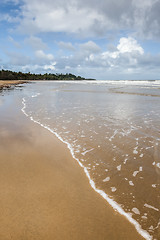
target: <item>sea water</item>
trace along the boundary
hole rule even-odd
[[[153,81],[70,81],[38,82],[26,85],[22,94],[22,112],[33,121],[39,124],[54,134],[67,145],[70,150],[72,155],[84,169],[86,175],[92,188],[96,191],[117,211],[128,219],[135,227],[138,232],[146,239],[160,239],[160,80]]]

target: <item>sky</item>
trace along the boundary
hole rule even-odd
[[[71,73],[88,78],[93,78],[101,80],[117,80],[121,79],[136,80],[160,79],[160,0],[77,0],[1,0],[0,9],[0,69],[16,71],[39,73]]]

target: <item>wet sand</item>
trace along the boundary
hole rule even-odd
[[[0,90],[2,90],[4,88],[10,88],[12,86],[19,85],[17,84],[22,84],[27,82],[29,81],[23,80],[0,80]]]
[[[134,227],[125,218],[114,211],[101,196],[96,193],[90,186],[82,168],[78,164],[72,157],[65,144],[61,142],[52,134],[38,125],[29,120],[20,110],[22,106],[21,100],[14,96],[7,102],[7,96],[3,98],[3,102],[0,106],[0,188],[0,239],[7,240],[44,240],[63,239],[68,240],[72,239],[76,240],[85,239],[89,240],[93,239],[108,240],[138,240],[143,239],[136,231]]]

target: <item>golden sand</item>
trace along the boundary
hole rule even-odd
[[[0,239],[4,240],[98,240],[138,240],[143,239],[136,231],[134,227],[128,221],[113,210],[102,197],[95,192],[90,186],[88,180],[83,171],[78,164],[72,157],[65,144],[62,143],[52,134],[38,125],[32,122],[20,111],[21,103],[15,98],[11,105],[5,107],[5,100],[2,109],[0,105],[0,204]]]
[[[10,87],[12,85],[22,84],[28,82],[24,80],[0,80],[0,89],[4,87]]]

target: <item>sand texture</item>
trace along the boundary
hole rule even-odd
[[[25,83],[28,81],[20,80],[0,80],[0,90],[2,90],[4,88],[10,88],[12,86]]]
[[[0,96],[3,100],[3,104],[0,105],[0,198],[0,239],[3,240],[67,240],[124,240],[138,240],[143,239],[136,231],[134,227],[128,221],[113,210],[102,197],[97,194],[90,186],[87,178],[82,169],[72,157],[65,144],[61,143],[55,136],[45,129],[34,123],[21,112],[22,105],[21,100],[13,96],[11,101],[7,101],[7,96]]]

